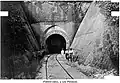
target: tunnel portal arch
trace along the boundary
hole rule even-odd
[[[46,33],[45,36],[45,40],[46,42],[48,38],[54,35],[59,35],[65,39],[65,45],[66,43],[65,47],[67,47],[64,49],[68,49],[70,44],[68,35],[66,34],[68,33],[64,32],[66,31],[61,28],[57,26],[53,26],[55,27],[51,27]]]
[[[66,41],[64,37],[62,35],[58,34],[53,34],[49,36],[46,41],[48,51],[50,52],[48,53],[60,53],[63,48],[65,51],[66,47]]]

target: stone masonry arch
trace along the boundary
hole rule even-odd
[[[58,34],[64,37],[64,38],[66,42],[66,49],[68,49],[70,44],[68,35],[67,34],[63,29],[57,26],[53,26],[55,27],[51,27],[45,34],[45,41],[46,41],[48,37],[54,34]]]

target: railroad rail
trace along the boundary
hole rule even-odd
[[[57,58],[58,54],[57,54],[55,55],[54,55],[56,60],[59,65],[67,74],[71,79],[74,79],[72,75],[70,75],[70,74],[64,67]],[[47,58],[46,63],[46,79],[48,79],[48,71],[47,73],[48,70],[48,66],[47,68],[48,64],[48,61],[51,56],[50,54]]]

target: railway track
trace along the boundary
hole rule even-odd
[[[52,55],[53,56],[54,56],[56,61],[63,70],[63,72],[64,70],[66,74],[72,79],[74,79],[72,75],[70,75],[70,74],[64,67],[57,58],[58,54],[54,54],[56,55]],[[46,64],[46,79],[48,79],[48,61],[51,56],[51,55],[50,55],[47,57]]]
[[[46,63],[46,79],[48,79],[48,78],[47,69],[48,71],[47,64],[48,66],[47,62],[48,64],[48,59],[49,59],[51,55],[50,54],[47,58]]]

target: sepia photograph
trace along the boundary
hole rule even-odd
[[[44,1],[36,0],[28,1],[0,1],[1,6],[0,11],[8,11],[8,16],[0,16],[1,21],[1,56],[0,60],[1,64],[1,79],[105,79],[105,76],[119,76],[119,16],[112,16],[111,13],[113,11],[119,11],[119,2],[103,1],[82,0],[70,1],[59,0],[57,1]]]

